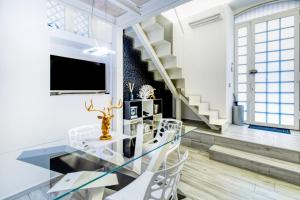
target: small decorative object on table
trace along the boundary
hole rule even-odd
[[[139,97],[142,99],[155,99],[155,97],[154,93],[155,89],[150,85],[144,85],[140,88],[139,93]]]
[[[93,111],[100,112],[101,115],[98,116],[98,119],[102,119],[102,124],[101,128],[102,132],[102,136],[98,139],[103,140],[111,140],[112,138],[112,137],[109,132],[110,130],[111,121],[114,116],[113,113],[113,109],[119,109],[123,107],[123,104],[121,100],[119,100],[118,104],[113,106],[112,103],[112,99],[108,107],[103,109],[104,110],[96,109],[95,110],[93,103],[91,99],[89,107],[86,105],[86,101],[85,104],[85,106],[86,110],[90,112]]]
[[[130,108],[130,113],[131,119],[139,118],[138,117],[138,113],[137,115],[138,110],[137,112],[138,108],[137,106],[133,106],[131,107]]]
[[[136,84],[128,82],[127,85],[128,88],[130,92],[130,100],[133,100],[134,98],[133,93],[134,85]]]

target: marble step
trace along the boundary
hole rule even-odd
[[[300,185],[300,165],[294,163],[272,158],[243,151],[217,145],[213,145],[209,150],[210,158],[214,160],[252,171],[279,179],[293,184]]]
[[[273,136],[274,133],[253,133],[245,134],[241,129],[241,132],[227,132],[223,134],[217,134],[203,130],[196,130],[191,133],[187,135],[187,137],[197,142],[202,143],[208,146],[217,145],[238,150],[247,152],[268,157],[286,161],[298,164],[300,164],[300,150],[295,150],[292,144],[291,140],[298,141],[298,136],[296,140],[291,136],[278,136],[275,140]],[[272,141],[280,139],[285,146],[274,144]]]

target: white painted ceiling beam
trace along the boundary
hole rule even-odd
[[[122,28],[126,28],[142,21],[153,16],[159,15],[161,13],[165,11],[178,6],[184,3],[191,1],[192,0],[151,0],[144,4],[140,7],[141,13],[138,17],[135,13],[129,12],[117,18],[116,24]]]
[[[108,0],[108,1],[122,9],[132,13],[140,15],[140,10],[133,2],[125,0]]]

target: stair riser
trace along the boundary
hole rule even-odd
[[[157,17],[153,17],[147,20],[142,22],[141,25],[141,26],[143,29],[153,25],[153,24],[157,23],[156,18]]]
[[[162,64],[164,67],[165,68],[170,68],[176,66],[177,66],[177,61],[176,57],[171,57],[169,58],[162,58],[161,60]]]
[[[248,160],[246,159],[236,157],[218,152],[213,151],[209,151],[210,155],[210,159],[225,163],[231,165],[241,168],[245,169],[258,173],[276,178],[293,184],[300,185],[300,174],[292,171],[290,171],[272,166],[265,164]]]
[[[156,53],[159,58],[171,55],[171,47],[166,45],[161,45],[159,46],[154,48],[154,49]],[[142,52],[142,60],[151,60],[151,59],[147,52],[143,49]]]
[[[143,30],[149,32],[147,31],[152,31],[156,29],[160,29],[158,28],[163,27],[166,29],[168,29],[171,25],[172,27],[172,23],[169,20],[162,16],[155,16],[157,17],[153,17],[141,23],[141,28],[142,26]]]
[[[218,120],[219,116],[218,112],[216,111],[210,111],[209,118],[211,124],[213,122],[211,121]]]
[[[148,71],[157,71],[156,67],[154,65],[151,61],[148,61]],[[166,67],[168,68],[163,67],[167,70],[172,70],[172,69],[176,70],[181,69],[175,66],[171,66],[173,67]]]
[[[209,104],[207,103],[200,103],[198,106],[199,111],[206,111],[206,113],[209,109]]]
[[[189,104],[193,106],[198,106],[201,102],[201,97],[199,96],[189,96]]]
[[[154,30],[156,31],[149,32],[148,31],[147,36],[151,44],[153,43],[157,43],[163,40],[164,40],[164,30]]]
[[[167,56],[165,55],[170,55],[172,54],[171,49],[171,45],[169,44],[163,44],[165,45],[154,46],[154,49],[157,54],[157,55],[161,56],[159,55]]]
[[[282,149],[274,147],[262,145],[260,144],[250,143],[242,141],[232,139],[228,138],[223,138],[219,137],[221,138],[215,138],[215,144],[218,145],[231,148],[256,154],[269,157],[286,161],[300,164],[300,152],[293,151],[286,149]]]
[[[166,70],[166,71],[168,75],[171,80],[178,79],[182,79],[182,73],[181,69],[175,69],[173,70]],[[156,78],[158,80],[162,80],[162,77],[161,77],[159,72],[157,71],[155,71],[154,74],[154,78]]]
[[[176,88],[185,88],[185,84],[184,80],[174,80],[173,82]]]
[[[161,74],[155,73],[154,74],[154,79],[157,81],[163,81],[163,78],[159,75]],[[181,79],[182,77],[179,75],[175,75],[173,76],[169,76],[170,79],[173,80]]]

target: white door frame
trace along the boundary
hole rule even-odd
[[[299,83],[300,78],[299,59],[299,45],[300,47],[299,37],[300,9],[298,8],[263,17],[257,18],[253,20],[245,22],[235,25],[235,67],[235,95],[238,91],[237,86],[237,70],[238,66],[237,39],[238,38],[237,33],[238,29],[243,27],[247,27],[248,34],[247,37],[247,65],[248,71],[255,68],[255,43],[253,38],[255,34],[254,31],[254,27],[256,23],[267,21],[278,18],[285,17],[293,15],[295,16],[295,24],[294,28],[295,30],[295,34],[294,41],[295,39],[294,58],[294,67],[295,73],[294,82],[295,80],[294,88],[295,92],[294,99],[294,126],[286,126],[273,124],[259,123],[254,121],[254,103],[255,99],[254,94],[255,96],[254,86],[255,82],[254,79],[254,75],[247,75],[247,85],[248,83],[247,92],[247,119],[246,123],[254,124],[259,125],[266,125],[272,127],[278,127],[299,130],[299,118],[300,114],[299,109]]]

